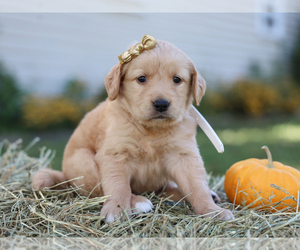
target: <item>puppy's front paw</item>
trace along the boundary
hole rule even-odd
[[[130,214],[131,212],[130,207],[130,203],[128,202],[126,202],[122,204],[117,199],[113,199],[111,200],[107,200],[109,201],[105,202],[100,215],[104,217],[105,217],[105,221],[108,223],[110,223],[117,219],[117,218],[122,216],[123,211]],[[129,199],[128,199],[129,201],[131,200]]]
[[[131,207],[136,209],[138,211],[136,212],[146,213],[152,211],[153,207],[153,205],[150,200],[142,196],[137,196],[133,194],[132,193],[131,202]]]
[[[212,211],[206,214],[204,214],[204,217],[213,217],[214,219],[218,219],[222,221],[226,221],[228,220],[235,219],[231,211],[227,209],[221,209],[220,207],[220,209]]]
[[[235,218],[230,210],[226,209],[222,209],[222,211],[218,216],[219,219],[223,221],[225,221],[235,219]]]

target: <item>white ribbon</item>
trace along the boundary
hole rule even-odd
[[[192,114],[192,116],[196,119],[197,123],[207,136],[210,140],[216,149],[219,153],[223,153],[224,151],[224,146],[222,142],[218,136],[210,125],[206,120],[192,104],[192,110],[191,108]]]

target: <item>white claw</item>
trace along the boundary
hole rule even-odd
[[[111,223],[115,220],[113,215],[111,213],[108,217],[107,215],[106,221],[107,223]]]
[[[135,206],[135,209],[136,207],[139,211],[144,213],[152,211],[153,207],[153,205],[148,199],[147,202],[137,202]]]

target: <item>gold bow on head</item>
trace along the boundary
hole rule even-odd
[[[148,50],[153,48],[156,44],[157,43],[155,38],[153,36],[149,35],[145,35],[142,39],[142,43],[138,43],[130,49],[124,52],[118,57],[121,64],[127,63],[131,61],[134,58],[140,55],[144,50]]]

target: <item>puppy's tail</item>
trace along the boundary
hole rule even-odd
[[[39,190],[45,188],[50,188],[54,186],[55,186],[54,189],[60,189],[67,188],[68,186],[67,182],[60,185],[57,185],[57,184],[68,181],[67,180],[67,179],[63,173],[59,171],[50,169],[41,169],[34,174],[32,178],[32,187],[37,190]]]

